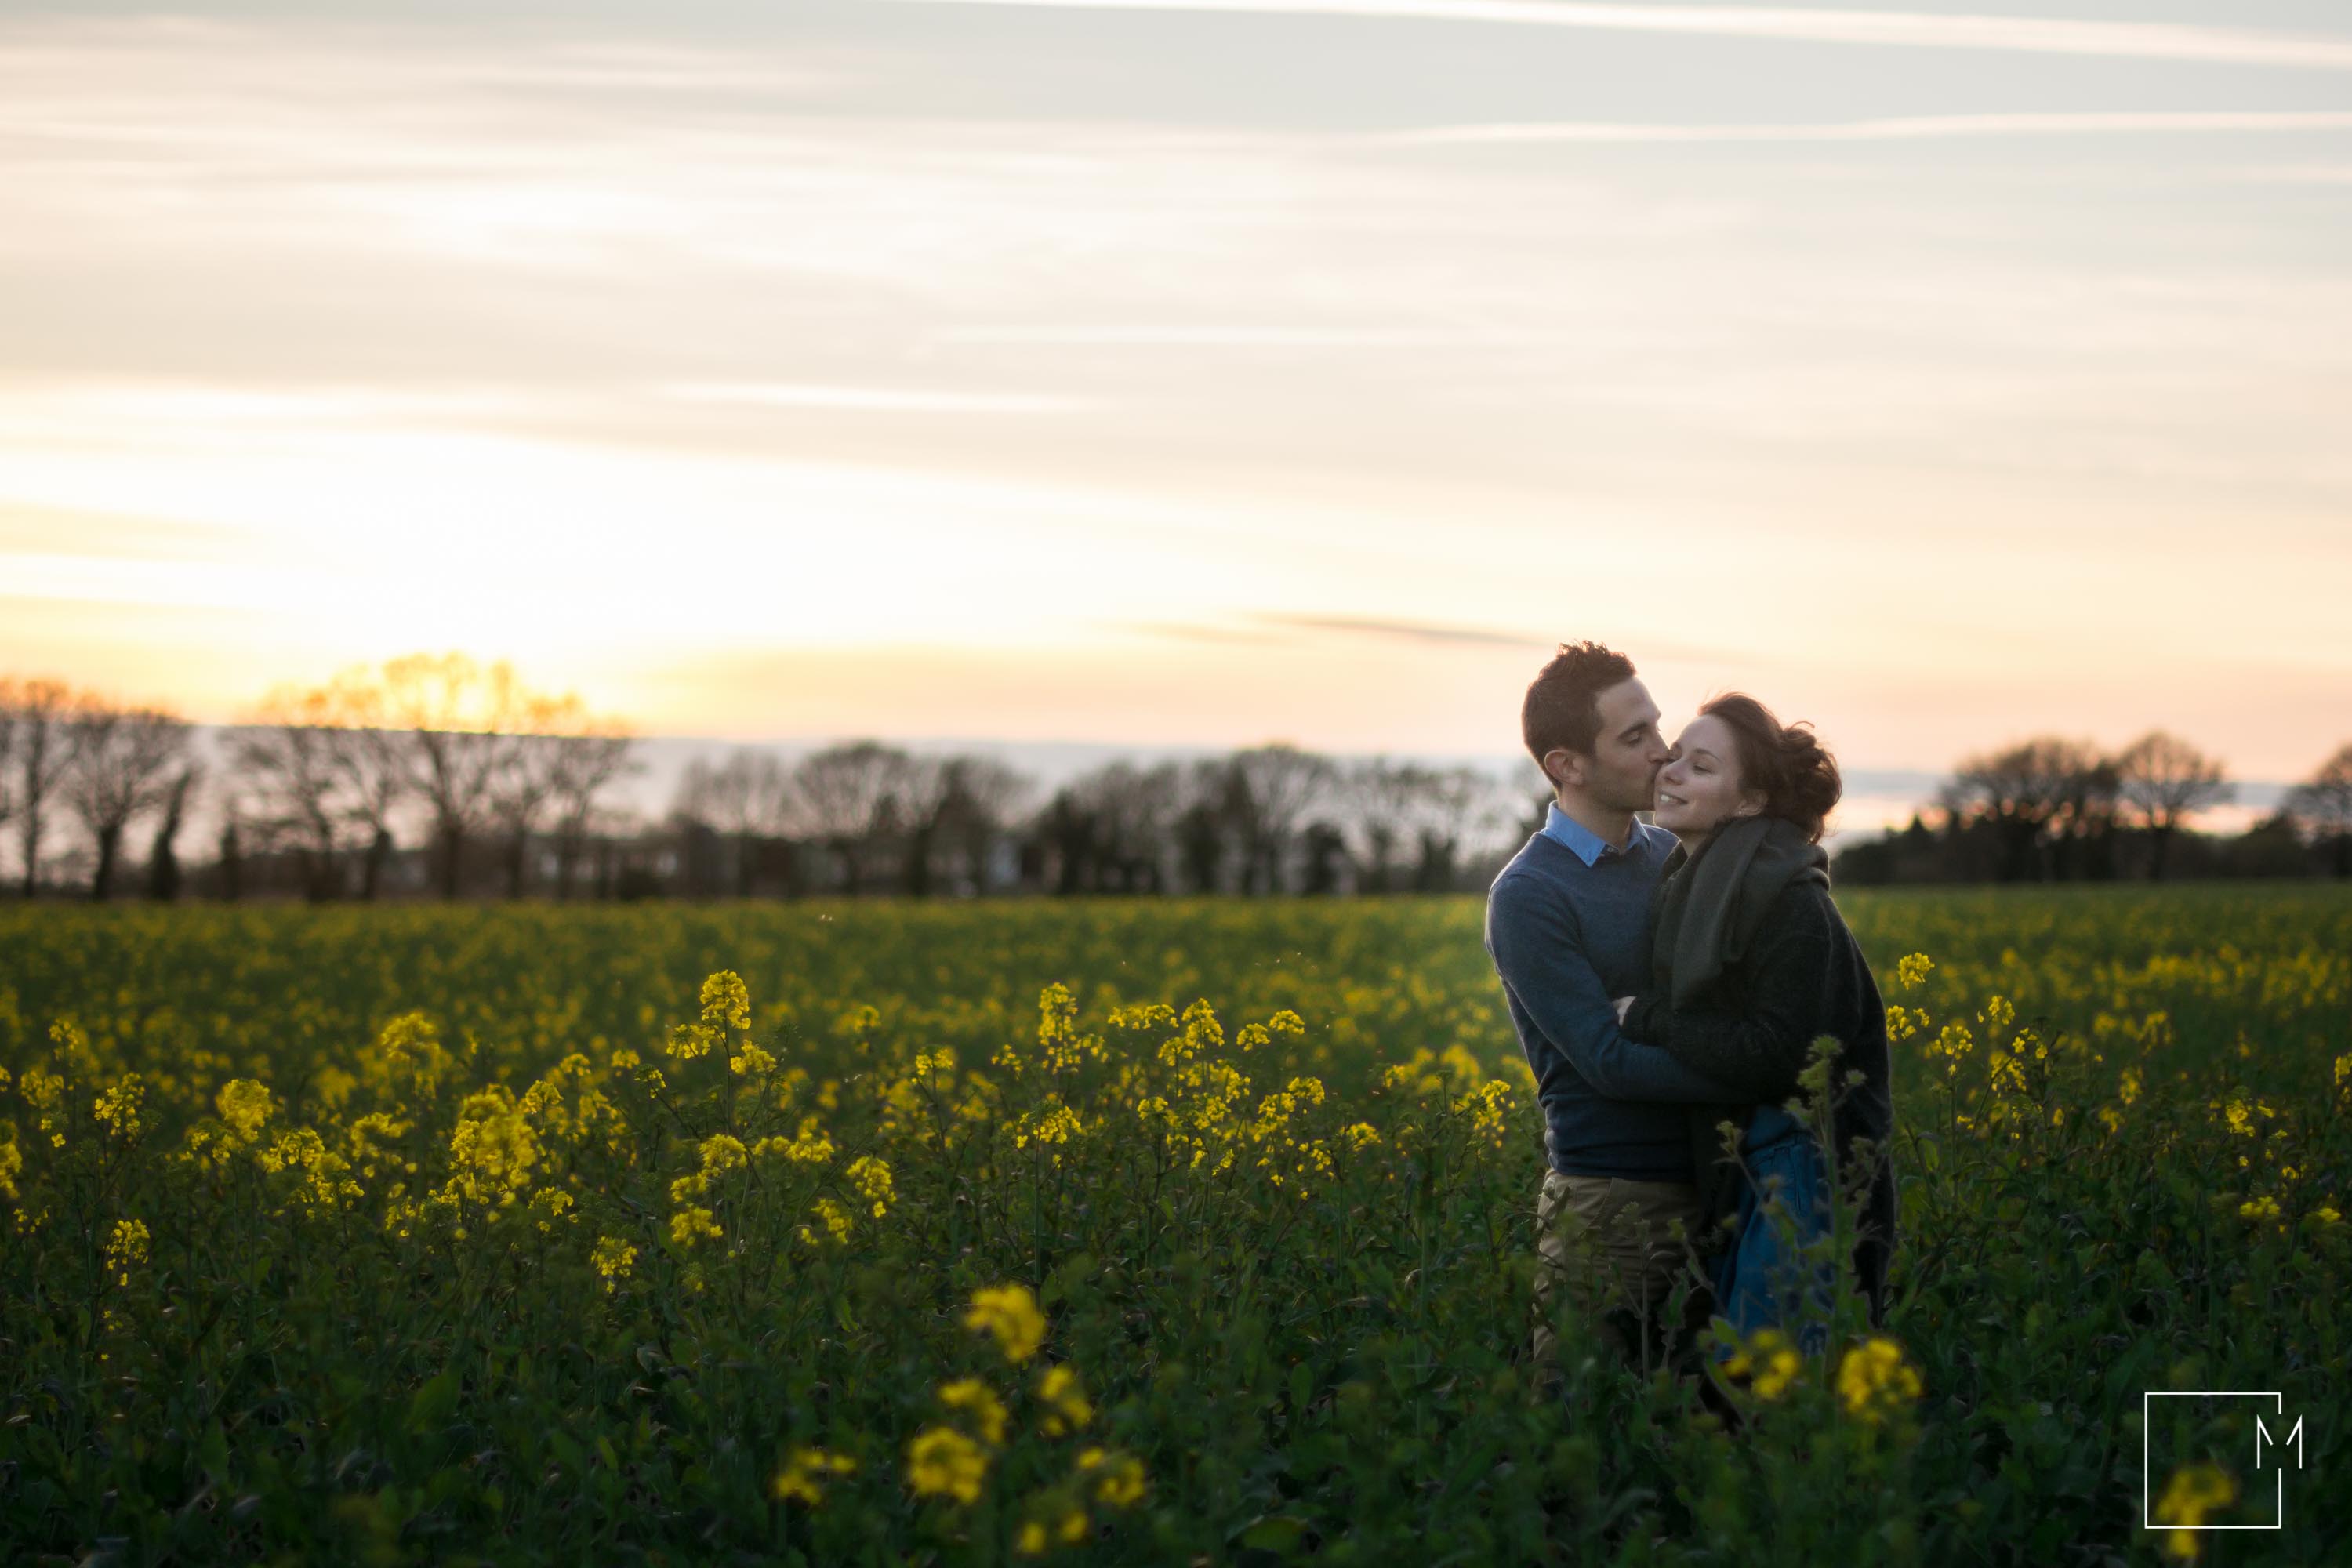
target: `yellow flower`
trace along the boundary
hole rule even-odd
[[[23,1168],[23,1155],[15,1140],[12,1134],[0,1142],[0,1196],[15,1202],[20,1194],[16,1180]]]
[[[851,1456],[828,1452],[817,1447],[795,1447],[772,1484],[772,1495],[779,1500],[794,1500],[813,1508],[823,1500],[822,1478],[854,1476],[858,1466]]]
[[[2207,1516],[2235,1502],[2238,1493],[2234,1480],[2211,1464],[2198,1463],[2182,1467],[2173,1473],[2156,1506],[2157,1522],[2168,1528],[2165,1549],[2176,1558],[2189,1560],[2199,1556],[2200,1543],[2196,1529],[2204,1524]]]
[[[977,1501],[989,1467],[989,1454],[979,1443],[951,1427],[940,1426],[925,1429],[909,1442],[907,1451],[907,1484],[919,1497],[944,1496],[967,1504]]]
[[[1129,1454],[1090,1447],[1079,1454],[1076,1466],[1080,1476],[1089,1479],[1097,1500],[1109,1507],[1126,1509],[1141,1502],[1146,1493],[1145,1471],[1139,1459]]]
[[[1915,988],[1923,982],[1935,967],[1934,962],[1927,953],[1914,953],[1897,960],[1897,981],[1906,990]]]
[[[2274,1197],[2266,1194],[2240,1204],[2238,1211],[2241,1217],[2251,1220],[2274,1220],[2280,1217],[2281,1210]]]
[[[790,1139],[778,1136],[762,1137],[750,1151],[751,1157],[764,1161],[772,1156],[780,1156],[795,1164],[820,1164],[833,1158],[835,1148],[829,1138],[819,1129],[816,1117],[804,1117],[796,1136]]]
[[[1063,1499],[1055,1499],[1054,1505],[1058,1510],[1049,1518],[1032,1518],[1024,1522],[1015,1537],[1015,1553],[1025,1556],[1043,1556],[1056,1545],[1075,1545],[1085,1540],[1089,1522],[1085,1510]]]
[[[846,1242],[852,1231],[852,1222],[847,1209],[831,1197],[819,1197],[811,1208],[822,1227],[821,1231],[804,1224],[797,1227],[796,1234],[803,1242],[814,1246],[823,1243],[841,1244]]]
[[[844,1173],[869,1206],[872,1216],[877,1218],[885,1217],[896,1198],[890,1166],[885,1162],[873,1156],[862,1156],[849,1163]]]
[[[616,1291],[620,1281],[629,1276],[637,1255],[637,1248],[622,1238],[607,1237],[599,1239],[591,1255],[591,1260],[609,1293]]]
[[[1092,1407],[1084,1395],[1076,1371],[1065,1363],[1047,1368],[1037,1385],[1038,1399],[1048,1408],[1040,1426],[1045,1436],[1059,1436],[1083,1427],[1091,1420]]]
[[[136,1136],[141,1127],[139,1115],[143,1091],[143,1081],[138,1073],[127,1073],[115,1084],[101,1093],[94,1102],[92,1111],[94,1119],[107,1127],[115,1137],[128,1141]]]
[[[668,1055],[681,1061],[693,1061],[707,1054],[716,1043],[718,1037],[709,1027],[700,1024],[680,1024],[672,1026],[666,1042],[666,1049]]]
[[[977,1425],[982,1439],[992,1446],[1002,1446],[1007,1423],[1006,1410],[1003,1403],[987,1384],[976,1378],[965,1378],[944,1384],[938,1391],[939,1401],[946,1409],[969,1413]]]
[[[1802,1373],[1802,1357],[1778,1329],[1767,1328],[1756,1331],[1744,1349],[1728,1359],[1725,1369],[1731,1377],[1748,1377],[1750,1389],[1761,1399],[1776,1402]]]
[[[545,1188],[534,1194],[529,1205],[529,1210],[534,1215],[537,1227],[544,1233],[552,1233],[556,1220],[564,1218],[575,1206],[575,1202],[569,1193],[558,1188]]]
[[[1907,1361],[1899,1343],[1885,1337],[1875,1337],[1848,1349],[1841,1362],[1836,1386],[1847,1411],[1875,1426],[1891,1411],[1919,1398],[1924,1389],[1918,1372]]]
[[[116,1276],[116,1283],[126,1287],[130,1282],[130,1270],[149,1257],[150,1234],[143,1222],[134,1219],[119,1220],[112,1228],[105,1248],[105,1259],[109,1273]]]
[[[1024,1363],[1036,1353],[1045,1333],[1046,1322],[1031,1291],[1024,1286],[1014,1284],[976,1291],[963,1321],[967,1328],[992,1333],[1010,1363]]]
[[[740,1140],[722,1131],[705,1139],[698,1147],[698,1153],[705,1176],[718,1176],[742,1166],[746,1160],[746,1149]]]
[[[700,1239],[718,1239],[724,1234],[715,1222],[713,1211],[706,1207],[689,1206],[681,1209],[671,1216],[670,1235],[673,1245],[682,1248],[691,1248]]]
[[[222,1121],[237,1140],[248,1143],[256,1142],[273,1110],[272,1095],[266,1086],[254,1079],[232,1079],[222,1087],[215,1097],[215,1105]]]
[[[709,975],[702,984],[699,996],[702,1024],[712,1029],[726,1027],[748,1030],[751,1026],[748,989],[740,976],[732,971],[720,971]]]

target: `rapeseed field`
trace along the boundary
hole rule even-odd
[[[1895,1050],[1903,1229],[1882,1333],[1841,1304],[1827,1353],[1807,1357],[1788,1335],[1723,1347],[1737,1433],[1667,1372],[1621,1365],[1571,1317],[1561,1324],[1565,1387],[1540,1393],[1527,1363],[1541,1132],[1471,900],[549,907],[0,909],[0,1561],[19,1562],[1815,1563],[2322,1562],[2352,1533],[2341,1447],[2352,1252],[2352,895],[2334,888],[1864,893],[1842,900],[1886,992]],[[2272,1390],[2307,1426],[2275,1532],[2191,1527],[2270,1517],[2273,1484],[2223,1409],[2141,1429],[2147,1391]]]

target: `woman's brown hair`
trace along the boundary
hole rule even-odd
[[[1734,733],[1744,788],[1764,796],[1762,815],[1789,820],[1805,832],[1810,841],[1820,842],[1828,815],[1842,797],[1842,780],[1835,760],[1805,723],[1784,726],[1761,702],[1743,693],[1729,693],[1705,703],[1699,712],[1721,720]]]

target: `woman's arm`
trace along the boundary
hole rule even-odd
[[[1748,978],[1743,1005],[1736,1011],[1720,1007],[1675,1008],[1665,995],[1647,993],[1635,998],[1623,1021],[1625,1036],[1661,1047],[1678,1062],[1758,1101],[1778,1104],[1792,1097],[1813,1039],[1832,1029],[1836,914],[1824,888],[1797,883],[1777,898],[1740,967]]]

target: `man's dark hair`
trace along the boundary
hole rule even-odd
[[[1601,692],[1634,676],[1634,667],[1626,657],[1590,640],[1575,644],[1563,644],[1528,688],[1522,708],[1523,741],[1540,769],[1546,752],[1563,748],[1592,756],[1601,725],[1596,700]]]

